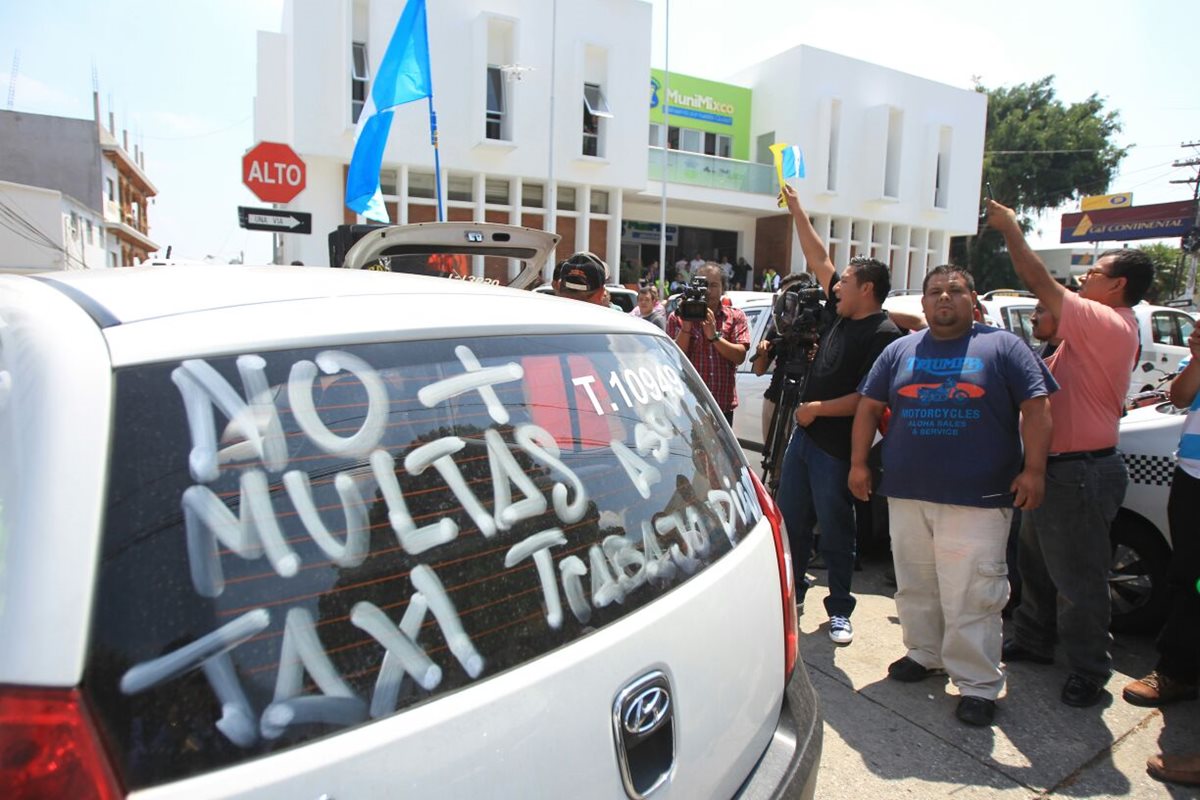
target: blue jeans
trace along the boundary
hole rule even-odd
[[[1028,649],[1043,655],[1052,655],[1056,639],[1063,645],[1070,670],[1101,683],[1111,676],[1110,633],[1111,600],[1107,584],[1111,557],[1109,530],[1126,492],[1128,476],[1122,456],[1116,455],[1047,464],[1045,500],[1037,510],[1023,513],[1018,557],[1022,579],[1022,599],[1013,617],[1016,640]]]
[[[848,488],[849,463],[830,455],[816,445],[802,427],[796,427],[784,456],[776,500],[782,512],[790,544],[798,599],[802,599],[809,586],[805,576],[813,548],[814,527],[820,525],[820,551],[826,565],[830,593],[824,604],[829,615],[850,617],[857,602],[850,592],[855,559],[856,533],[852,497]]]

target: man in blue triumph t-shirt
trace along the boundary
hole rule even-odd
[[[1004,678],[1000,665],[1002,638],[1001,612],[1008,598],[1006,546],[1012,508],[1032,509],[1041,502],[1050,429],[1049,393],[1058,388],[1044,365],[1016,335],[974,322],[972,311],[975,297],[973,279],[964,268],[940,265],[926,274],[922,304],[929,330],[896,340],[883,351],[859,388],[862,397],[854,419],[849,486],[854,495],[866,501],[871,486],[866,457],[885,407],[892,411],[883,445],[883,477],[878,491],[888,499],[897,592],[895,598],[907,654],[888,667],[891,679],[913,682],[947,671],[962,695],[955,715],[969,725],[991,725]]]

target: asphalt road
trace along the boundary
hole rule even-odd
[[[809,591],[801,624],[801,654],[821,700],[825,720],[823,753],[816,794],[821,800],[915,798],[1200,798],[1200,789],[1163,784],[1145,774],[1145,759],[1160,751],[1177,752],[1200,749],[1200,700],[1158,710],[1130,706],[1119,697],[1125,683],[1148,672],[1155,660],[1152,638],[1118,636],[1113,649],[1116,672],[1107,686],[1108,695],[1093,709],[1076,709],[1060,703],[1059,692],[1068,672],[1064,664],[1042,666],[1019,663],[1009,668],[1007,688],[999,700],[995,726],[985,729],[966,727],[953,716],[958,693],[944,676],[906,685],[886,679],[886,666],[904,654],[891,586],[884,582],[885,561],[875,559],[855,574],[854,643],[844,647],[833,646],[827,635],[828,620],[821,602],[827,593],[824,570],[809,570],[819,583]]]

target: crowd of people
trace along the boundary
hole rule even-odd
[[[1097,704],[1112,673],[1109,588],[1109,531],[1130,480],[1117,446],[1118,425],[1139,345],[1134,307],[1153,282],[1153,264],[1140,249],[1110,250],[1084,275],[1077,293],[1058,283],[1026,241],[1013,210],[989,199],[986,221],[1003,236],[1018,277],[1038,299],[1032,329],[1044,347],[1036,354],[1015,334],[983,324],[973,278],[968,269],[946,264],[929,270],[922,285],[924,319],[889,314],[881,308],[890,288],[888,267],[873,258],[854,257],[839,275],[793,189],[783,189],[809,271],[828,296],[818,315],[816,345],[785,354],[777,334],[758,344],[755,372],[801,359],[804,377],[792,414],[796,425],[784,452],[776,497],[786,524],[801,613],[811,560],[818,551],[828,574],[828,635],[838,646],[852,643],[857,519],[876,494],[885,498],[897,590],[895,600],[906,652],[888,667],[888,678],[910,684],[945,673],[960,693],[956,718],[971,726],[991,726],[1006,679],[1005,663],[1053,664],[1058,656],[1068,666],[1060,702],[1078,708]],[[1188,411],[1167,508],[1172,542],[1170,615],[1156,643],[1160,658],[1154,670],[1123,689],[1125,702],[1150,707],[1197,699],[1200,665],[1200,331],[1187,340],[1192,356],[1171,384],[1170,399]],[[746,315],[722,299],[727,289],[742,286],[753,272],[745,261],[706,261],[698,255],[675,264],[672,294],[697,276],[707,279],[705,317],[688,319],[664,308],[657,283],[642,285],[634,314],[665,330],[697,370],[731,424],[738,401],[734,374],[751,349]],[[563,261],[562,294],[584,291],[603,304],[603,263],[588,253]],[[1165,780],[1200,784],[1200,753],[1156,756],[1147,764],[1150,773]],[[1010,599],[1009,570],[1019,571],[1021,592],[1012,615],[1012,637],[1004,641],[1002,613]],[[778,290],[779,276],[768,268],[758,286]]]

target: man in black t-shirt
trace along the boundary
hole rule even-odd
[[[828,572],[829,592],[824,604],[830,617],[829,636],[836,644],[849,644],[854,637],[850,619],[856,602],[850,591],[855,559],[856,535],[853,500],[847,485],[850,465],[851,428],[859,399],[857,387],[883,349],[902,334],[881,308],[890,288],[889,268],[874,259],[854,257],[840,277],[793,189],[786,185],[783,192],[794,220],[808,267],[830,296],[821,319],[822,334],[808,374],[807,385],[795,412],[797,426],[784,456],[777,500],[784,517],[790,542],[798,597],[801,602],[808,587],[805,575],[812,549],[814,525],[821,529],[820,550]]]

